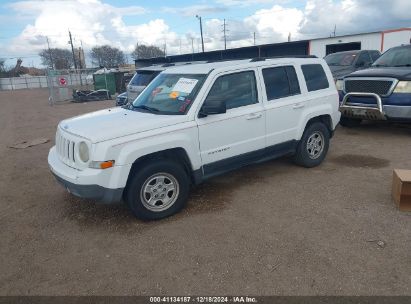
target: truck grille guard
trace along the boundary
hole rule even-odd
[[[353,118],[357,118],[371,120],[386,120],[386,116],[384,112],[381,97],[377,94],[373,93],[355,92],[351,92],[346,94],[345,94],[339,108],[340,112],[345,116]],[[347,104],[350,96],[355,97],[373,97],[376,101],[376,107],[365,106],[357,105],[351,105]]]

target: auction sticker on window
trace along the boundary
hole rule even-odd
[[[191,93],[198,81],[197,79],[181,78],[180,78],[173,88],[172,91],[175,91],[189,94],[190,93]]]

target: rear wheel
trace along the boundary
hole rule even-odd
[[[296,164],[306,167],[314,167],[319,165],[324,159],[327,153],[329,146],[329,141],[330,133],[327,127],[323,123],[319,122],[314,122],[308,126],[304,132],[302,137],[298,145],[294,160]]]
[[[350,128],[352,127],[356,127],[360,125],[362,121],[362,119],[355,118],[351,118],[342,116],[340,119],[340,124],[341,126]]]
[[[145,220],[152,220],[164,218],[174,214],[181,210],[185,205],[187,201],[190,187],[190,181],[183,167],[176,163],[165,160],[157,160],[147,164],[143,167],[138,169],[131,178],[125,194],[125,200],[133,213],[136,217]]]

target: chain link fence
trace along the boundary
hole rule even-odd
[[[73,91],[78,90],[94,90],[94,85],[93,74],[97,69],[80,69],[76,70],[47,70],[47,86],[49,89],[49,100],[50,104],[71,100],[73,99]]]

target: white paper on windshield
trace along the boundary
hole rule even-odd
[[[180,78],[173,88],[172,91],[175,91],[189,94],[190,93],[191,93],[198,81],[197,79],[181,78]]]

